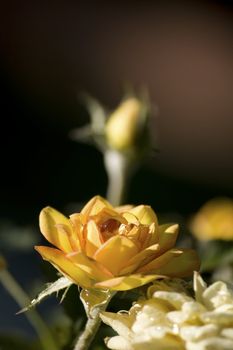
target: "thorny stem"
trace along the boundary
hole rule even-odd
[[[28,312],[24,314],[33,326],[40,340],[41,344],[43,350],[57,350],[59,349],[49,330],[44,322],[36,311],[32,309]],[[27,295],[10,273],[10,272],[5,269],[0,271],[0,280],[5,288],[17,303],[20,308],[24,308],[28,304],[31,302]]]
[[[126,193],[130,167],[129,168],[130,162],[127,156],[117,151],[113,150],[106,150],[104,156],[104,162],[108,177],[108,181],[107,198],[110,203],[115,206],[118,206],[124,203]],[[111,299],[110,297],[107,302],[99,307],[96,307],[95,314],[93,317],[88,317],[87,323],[83,332],[77,341],[74,350],[87,350],[91,344],[100,326],[101,322],[100,316],[100,312],[105,311]]]
[[[75,346],[74,350],[84,350],[88,349],[94,338],[100,326],[101,322],[101,320],[99,314],[94,318],[88,318],[85,328],[83,332],[79,338]]]
[[[76,344],[74,348],[74,350],[87,350],[91,344],[99,328],[101,323],[100,312],[105,311],[111,299],[115,293],[112,294],[112,295],[105,304],[95,308],[95,315],[92,317],[89,316],[86,323],[84,331],[78,339]]]

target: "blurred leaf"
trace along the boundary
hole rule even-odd
[[[28,226],[18,226],[11,222],[9,221],[4,220],[0,221],[0,232],[1,248],[7,250],[12,249],[10,250],[14,249],[18,251],[24,251],[31,250],[34,245],[38,244],[38,236],[36,230],[32,228],[34,227]]]
[[[220,280],[228,284],[228,288],[230,288],[233,292],[233,262],[232,264],[221,266],[215,269],[212,275],[212,281],[215,281],[213,282]]]
[[[102,134],[105,126],[106,120],[106,113],[102,105],[94,98],[87,94],[83,94],[82,96],[85,103],[90,114],[91,120],[91,127],[94,133],[97,134]]]
[[[63,309],[62,308],[58,308],[54,310],[53,311],[52,318],[50,314],[51,321],[51,325],[50,329],[57,342],[59,346],[59,349],[63,349],[66,348],[67,344],[71,343],[73,339],[72,328],[73,327],[71,319],[65,314]]]
[[[228,242],[217,240],[214,241],[204,242],[205,243],[199,242],[199,249],[200,257],[202,262],[201,267],[202,272],[211,271],[215,269],[215,268],[233,263],[233,244]]]
[[[15,334],[11,335],[5,335],[1,334],[0,337],[0,349],[3,350],[40,350],[40,348],[39,344],[23,338]]]
[[[72,130],[70,133],[70,136],[73,140],[81,142],[90,143],[94,140],[101,149],[104,147],[103,137],[106,120],[106,112],[102,105],[94,98],[87,94],[83,93],[81,97],[89,113],[90,117],[90,123],[80,128]]]

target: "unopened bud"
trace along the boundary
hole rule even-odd
[[[144,107],[142,102],[136,98],[129,98],[120,104],[120,105],[110,116],[106,124],[105,131],[107,142],[110,147],[116,150],[122,151],[123,150],[128,149],[134,146],[137,138],[141,132],[143,113]]]

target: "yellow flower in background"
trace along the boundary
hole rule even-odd
[[[191,231],[198,239],[203,240],[212,240],[216,239],[225,240],[233,240],[233,200],[226,198],[216,198],[209,201],[201,207],[191,222],[190,227]]]
[[[166,280],[162,282],[156,282],[153,286],[149,288],[150,299],[137,302],[128,312],[110,313],[104,311],[101,315],[102,320],[116,331],[118,335],[106,340],[107,348],[118,350],[205,350],[233,350],[233,294],[224,283],[219,281],[207,287],[201,277],[195,272],[194,279],[195,298],[191,297],[181,289],[177,281],[177,287],[173,284],[173,289],[169,283],[166,287]]]
[[[113,149],[121,151],[126,149],[130,149],[134,145],[139,133],[142,132],[143,124],[145,117],[145,107],[144,103],[135,97],[131,97],[122,102],[118,108],[112,113],[107,121],[105,128],[105,132],[108,145]]]
[[[35,246],[37,251],[63,274],[75,283],[85,288],[101,288],[113,290],[126,290],[138,287],[162,276],[183,277],[191,275],[194,270],[199,268],[199,260],[195,251],[187,249],[179,249],[173,248],[178,234],[178,225],[170,224],[159,226],[156,215],[150,206],[140,205],[135,207],[127,206],[113,208],[107,201],[99,196],[95,196],[87,203],[80,213],[75,213],[68,218],[51,207],[44,208],[40,215],[40,229],[45,238],[56,247]]]

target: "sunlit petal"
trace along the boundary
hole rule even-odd
[[[195,250],[187,249],[186,250],[182,249],[182,254],[178,256],[179,255],[175,256],[173,262],[172,260],[168,261],[168,263],[158,270],[156,271],[160,274],[163,274],[170,277],[178,277],[182,278],[191,276],[193,272],[193,271],[197,270],[196,271],[200,269],[200,262],[196,251]]]
[[[139,287],[152,281],[158,278],[164,277],[165,276],[153,275],[146,275],[146,276],[139,274],[134,274],[127,276],[117,277],[113,279],[109,279],[105,281],[101,282],[95,284],[95,287],[100,288],[108,288],[112,290],[116,290],[121,291],[128,290]]]
[[[129,214],[130,213],[136,216],[140,223],[144,225],[149,225],[154,222],[157,226],[158,224],[157,216],[151,207],[147,205],[139,205],[129,210]]]
[[[170,251],[166,252],[155,259],[147,264],[141,267],[137,270],[137,272],[142,273],[151,273],[151,272],[159,269],[164,265],[168,263],[173,258],[182,254],[182,251],[177,249],[171,249]]]
[[[127,223],[126,219],[122,218],[124,217],[114,209],[112,208],[104,207],[98,214],[95,218],[94,218],[96,222],[101,224],[103,222],[111,218],[112,219],[114,219],[122,223]]]
[[[67,237],[68,237],[71,248],[75,251],[79,251],[81,249],[80,244],[78,237],[74,231],[72,230],[68,230],[66,225],[62,224],[57,224],[56,227],[58,231],[59,234],[64,235]]]
[[[103,322],[108,325],[112,327],[115,331],[121,334],[125,337],[127,338],[127,336],[129,333],[132,323],[131,319],[128,315],[128,314],[115,313],[109,312],[101,312],[100,316]]]
[[[72,236],[76,236],[75,239],[78,240],[80,248],[83,252],[85,249],[85,243],[86,243],[84,235],[84,230],[83,230],[85,223],[85,219],[83,215],[79,213],[75,213],[75,214],[70,215],[70,223],[75,233],[76,234]]]
[[[99,230],[97,226],[93,220],[91,220],[87,223],[86,228],[86,240],[85,251],[88,257],[89,255],[89,257],[93,256],[97,249],[102,245],[103,241]]]
[[[108,268],[116,276],[123,266],[125,266],[128,260],[138,253],[138,249],[136,245],[130,240],[124,236],[117,235],[111,238],[107,241],[98,249],[93,257],[97,261],[98,261]]]
[[[100,196],[95,196],[85,205],[81,212],[84,216],[90,216],[97,215],[102,209],[106,207],[108,208],[112,208],[112,205],[111,207],[110,203]]]
[[[179,225],[177,224],[165,224],[159,226],[159,235],[158,242],[160,246],[160,252],[162,253],[170,249],[175,245],[179,230]]]
[[[124,338],[125,337],[117,336],[113,336],[115,337],[107,338],[106,340],[106,344],[109,349],[118,350],[133,350],[131,346],[130,341]]]
[[[76,265],[81,269],[86,272],[91,279],[96,279],[94,280],[100,281],[114,277],[113,276],[113,274],[109,271],[102,265],[94,260],[89,258],[84,254],[80,252],[76,253],[72,253],[67,255],[70,261]]]
[[[122,213],[122,216],[126,219],[129,224],[132,224],[139,225],[140,223],[138,219],[135,214],[128,212],[130,211],[125,211],[127,212]]]
[[[69,278],[75,283],[81,286],[88,288],[92,286],[91,280],[86,273],[86,272],[76,265],[67,257],[65,253],[57,249],[41,246],[36,246],[35,249],[40,253],[43,258],[43,259],[48,261],[55,266],[56,270],[57,269],[63,274]]]
[[[199,270],[200,264],[197,254],[194,250],[189,249],[185,250],[171,249],[171,250],[163,254],[153,261],[139,269],[138,272],[142,273],[156,273],[167,276],[172,277],[187,277],[192,274],[194,270]]]
[[[158,254],[159,250],[159,246],[160,245],[156,244],[149,247],[148,247],[131,258],[127,263],[127,264],[120,272],[121,275],[132,273],[132,271],[134,271],[140,266],[142,266],[148,263]]]
[[[39,218],[40,229],[45,238],[51,243],[55,246],[66,252],[72,251],[72,247],[70,243],[69,236],[72,236],[72,229],[68,218],[67,218],[62,214],[56,210],[50,207],[45,207],[41,212]],[[62,230],[58,229],[60,224],[62,224]]]

